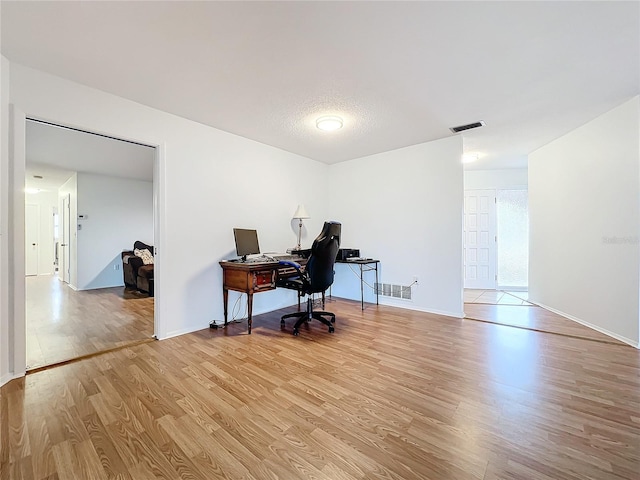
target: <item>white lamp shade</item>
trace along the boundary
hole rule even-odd
[[[306,219],[310,218],[310,217],[305,208],[303,204],[299,204],[296,211],[293,216],[293,218],[298,219]]]

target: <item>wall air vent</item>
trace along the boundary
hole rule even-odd
[[[375,283],[375,288],[376,292],[380,295],[404,299],[411,300],[412,296],[412,292],[411,285],[401,285],[381,283]]]
[[[485,125],[485,121],[480,121],[472,123],[455,127],[451,127],[450,129],[453,133],[457,133],[468,130],[481,127]]]

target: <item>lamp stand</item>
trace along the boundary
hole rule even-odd
[[[297,246],[297,250],[301,250],[301,236],[303,224],[303,219],[310,218],[303,204],[299,204],[297,208],[295,213],[293,214],[292,219],[298,219],[299,221],[298,241]]]
[[[299,218],[299,228],[298,237],[297,250],[300,250],[301,248],[301,233],[303,224],[302,219],[303,218]]]

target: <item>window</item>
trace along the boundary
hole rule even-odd
[[[498,288],[502,289],[509,288],[527,289],[528,285],[529,228],[528,213],[528,190],[497,190],[497,217],[498,243]]]

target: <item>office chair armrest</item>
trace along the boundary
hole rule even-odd
[[[279,261],[279,265],[284,265],[289,266],[296,269],[300,274],[301,272],[302,266],[296,262],[293,261],[281,260]]]

